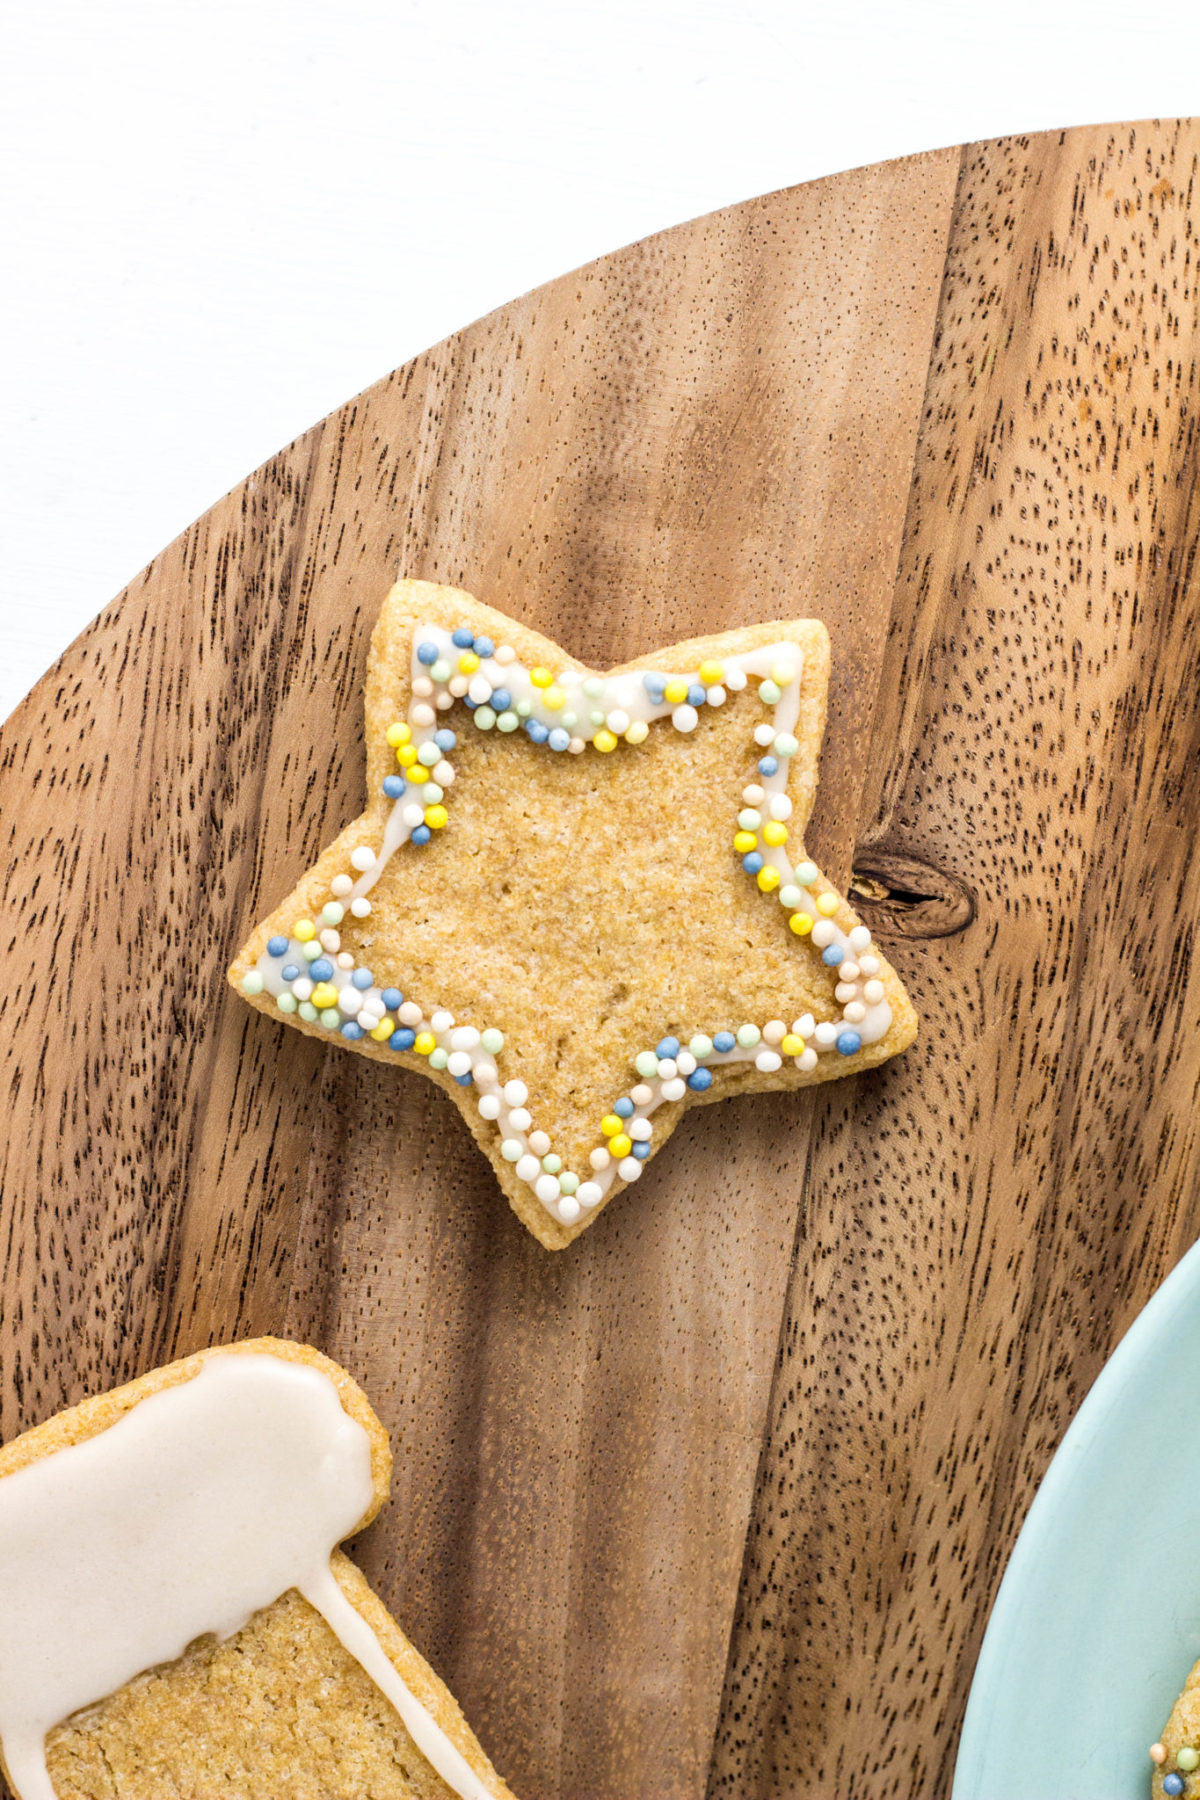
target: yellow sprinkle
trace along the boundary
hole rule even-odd
[[[688,688],[688,682],[677,679],[666,684],[664,695],[666,701],[672,704],[679,704],[687,700]]]
[[[336,1005],[337,999],[337,988],[330,983],[320,982],[314,989],[311,997],[312,1003],[319,1011]]]
[[[371,1037],[376,1041],[381,1042],[386,1041],[391,1035],[394,1029],[394,1021],[389,1017],[385,1017],[380,1022],[370,1033]]]
[[[389,726],[386,735],[387,742],[391,747],[396,748],[409,742],[411,737],[411,730],[407,723],[400,721]]]
[[[480,663],[480,658],[472,651],[464,651],[458,660],[458,670],[464,674],[471,674],[478,670]]]
[[[601,1122],[601,1131],[607,1137],[614,1137],[622,1131],[622,1121],[619,1116],[611,1114],[605,1116]]]
[[[543,695],[543,703],[550,710],[561,710],[565,704],[566,694],[562,689],[552,685]]]
[[[293,935],[299,942],[307,942],[312,940],[316,934],[315,924],[310,920],[305,918],[297,921],[293,928]]]
[[[614,1158],[621,1159],[629,1155],[632,1148],[632,1140],[623,1133],[612,1138],[609,1143],[608,1147],[611,1154]]]
[[[789,927],[796,935],[804,936],[811,932],[815,921],[812,916],[805,912],[793,912],[789,919]]]
[[[717,685],[722,682],[724,674],[724,667],[719,661],[709,661],[702,663],[698,671],[698,676],[701,683],[707,687]]]
[[[735,834],[733,842],[735,851],[743,855],[753,851],[757,844],[757,837],[754,832],[746,831],[740,831]]]
[[[646,740],[650,728],[645,720],[635,720],[630,725],[625,734],[625,741],[631,745],[637,745]]]
[[[553,676],[551,671],[541,666],[536,666],[530,672],[530,681],[537,688],[549,688],[553,681]]]
[[[765,893],[774,891],[779,885],[780,877],[778,870],[771,866],[767,866],[759,871],[756,879],[759,889]]]
[[[397,762],[403,767],[408,768],[417,762],[417,748],[409,743],[397,747],[396,752]]]
[[[412,783],[421,784],[429,779],[429,770],[423,766],[415,763],[406,768],[407,779]]]
[[[763,827],[763,839],[770,846],[781,846],[787,841],[788,833],[786,826],[777,821],[770,821]]]
[[[437,1041],[435,1035],[426,1031],[418,1034],[412,1047],[419,1055],[428,1056],[436,1047]]]
[[[604,753],[610,752],[615,749],[618,741],[617,737],[605,727],[597,731],[592,741],[595,748]]]
[[[790,1033],[783,1038],[779,1049],[784,1056],[794,1057],[800,1055],[806,1047],[804,1039]]]
[[[839,903],[837,894],[831,891],[826,891],[817,898],[816,905],[818,913],[825,917],[829,917],[837,911]]]
[[[433,804],[426,807],[424,811],[424,821],[432,829],[441,829],[446,825],[448,818],[448,813],[445,807],[439,804]]]
[[[791,664],[778,663],[772,666],[771,677],[774,682],[781,687],[787,686],[795,677],[795,669]]]

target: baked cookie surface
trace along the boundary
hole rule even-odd
[[[421,1069],[453,1097],[518,1215],[548,1249],[569,1244],[664,1144],[686,1107],[753,1090],[797,1088],[869,1067],[906,1048],[917,1020],[902,985],[860,921],[805,855],[802,838],[814,803],[829,670],[828,633],[817,621],[772,622],[679,644],[603,674],[583,668],[550,641],[455,589],[402,580],[389,593],[373,636],[366,686],[367,807],[250,938],[230,970],[230,981],[260,1010],[361,1053]]]
[[[359,1389],[337,1365],[307,1347],[265,1338],[200,1353],[59,1415],[0,1450],[0,1759],[20,1800],[362,1800],[512,1800],[448,1692],[335,1543],[368,1523],[387,1497],[392,1462],[385,1432]]]

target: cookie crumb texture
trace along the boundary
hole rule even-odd
[[[47,1764],[59,1800],[390,1800],[455,1800],[452,1792],[413,1746],[394,1709],[308,1603],[293,1591],[254,1617],[242,1631],[223,1643],[201,1639],[179,1661],[145,1675],[49,1734]],[[456,1704],[409,1644],[397,1656],[396,1629],[351,1563],[339,1553],[333,1560],[339,1581],[359,1611],[364,1612],[413,1691],[466,1752],[470,1736]],[[509,1794],[477,1747],[470,1759],[500,1797]]]
[[[1156,1800],[1200,1800],[1200,1661],[1189,1672],[1184,1688],[1175,1704],[1159,1741],[1152,1750],[1152,1777],[1150,1791]]]

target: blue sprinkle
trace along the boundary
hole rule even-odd
[[[397,774],[389,774],[383,779],[382,790],[385,796],[391,799],[397,799],[404,793],[406,785],[405,779]]]
[[[448,728],[443,727],[434,733],[434,743],[445,753],[455,748],[457,740],[455,732]]]
[[[703,1067],[698,1067],[687,1079],[687,1086],[695,1092],[702,1092],[706,1090],[712,1085],[713,1077],[711,1071]]]
[[[463,703],[467,708],[473,712],[477,708],[480,703],[475,700],[468,695],[463,696]]]
[[[561,752],[568,750],[570,741],[570,733],[562,727],[556,727],[550,730],[548,739],[549,747],[552,751]]]
[[[276,935],[270,938],[267,946],[268,954],[275,958],[283,956],[288,949],[289,939],[283,936]]]
[[[544,744],[550,735],[549,728],[536,719],[531,719],[526,722],[525,728],[531,741],[536,744]]]
[[[720,1053],[726,1053],[733,1050],[736,1045],[736,1038],[734,1033],[727,1031],[720,1031],[714,1034],[713,1041],[714,1049]],[[698,1069],[697,1073],[703,1072]]]
[[[431,828],[423,824],[413,829],[411,836],[411,841],[414,845],[422,846],[428,843],[432,835]]]
[[[1163,1778],[1163,1793],[1173,1797],[1181,1795],[1185,1792],[1185,1783],[1183,1777],[1173,1772]]]
[[[452,644],[461,649],[470,649],[474,641],[474,633],[469,627],[459,626],[452,634]]]
[[[349,1020],[342,1025],[341,1032],[344,1038],[350,1041],[357,1041],[365,1035],[364,1028],[355,1021]]]
[[[328,981],[334,973],[334,964],[328,959],[323,957],[317,959],[310,967],[309,973],[314,981]]]
[[[284,980],[290,982],[295,980],[301,975],[301,967],[292,962],[284,966],[281,973]]]
[[[844,1056],[854,1055],[861,1047],[861,1039],[859,1034],[851,1029],[840,1032],[836,1040],[836,1048]]]
[[[473,645],[476,654],[482,659],[491,657],[494,653],[494,642],[485,635],[474,638]]]
[[[438,660],[439,651],[436,644],[427,641],[420,644],[417,649],[417,659],[422,665],[430,666]]]
[[[656,704],[662,703],[664,697],[666,682],[661,675],[647,673],[643,678],[643,686],[649,698]]]
[[[396,1030],[389,1039],[389,1048],[395,1051],[402,1051],[410,1049],[415,1042],[415,1030],[403,1027]]]
[[[472,1075],[469,1071],[462,1075],[455,1077],[456,1082],[461,1088],[472,1084],[473,1079]]]
[[[390,1012],[394,1012],[403,1003],[403,994],[393,987],[383,990],[381,997],[385,1009]]]
[[[658,1044],[656,1048],[656,1055],[661,1059],[674,1059],[678,1057],[680,1050],[680,1043],[677,1037],[671,1036],[666,1036]]]
[[[752,875],[757,875],[764,865],[763,856],[757,852],[751,852],[742,858],[742,865],[745,871]]]
[[[759,773],[766,777],[774,775],[778,770],[778,759],[768,755],[760,759],[757,766]]]
[[[636,1160],[641,1161],[647,1160],[651,1153],[651,1146],[649,1142],[644,1141],[640,1141],[633,1144],[631,1148],[631,1153]]]
[[[707,695],[707,691],[703,684],[693,684],[689,687],[687,697],[688,703],[697,708],[705,704]]]
[[[368,990],[373,984],[373,977],[371,972],[364,968],[358,968],[352,973],[351,980],[353,986],[361,991]]]
[[[844,959],[846,950],[840,945],[835,943],[830,945],[822,952],[822,961],[828,966],[836,968]]]
[[[512,697],[510,691],[502,687],[494,689],[489,703],[497,713],[509,710],[512,703]]]
[[[635,1109],[633,1101],[628,1097],[622,1097],[615,1102],[613,1112],[619,1117],[624,1119],[631,1117]]]

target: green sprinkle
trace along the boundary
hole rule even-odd
[[[446,660],[439,658],[429,667],[428,674],[430,679],[436,683],[444,683],[450,679],[452,671],[450,663]]]
[[[298,1016],[307,1022],[315,1022],[318,1016],[316,1008],[312,1005],[311,1001],[306,1000],[300,1003],[298,1010]]]
[[[766,680],[760,686],[758,691],[760,699],[767,705],[776,705],[781,698],[781,688],[774,680]]]
[[[738,813],[738,822],[740,829],[748,831],[755,831],[763,824],[760,812],[752,808],[747,808]]]
[[[582,685],[584,694],[593,699],[599,699],[604,697],[606,690],[606,683],[602,678],[591,676],[584,680]]]
[[[443,1047],[437,1047],[429,1054],[428,1061],[430,1068],[437,1070],[445,1070],[448,1060],[448,1053]]]
[[[262,992],[264,985],[263,976],[256,970],[252,970],[245,975],[242,982],[243,991],[249,995],[256,995]]]
[[[319,1022],[325,1029],[333,1029],[339,1027],[341,1023],[341,1016],[337,1007],[324,1009],[319,1015]]]
[[[318,940],[314,939],[302,944],[301,953],[305,961],[312,962],[325,954],[324,948],[320,944]]]
[[[518,715],[514,710],[508,709],[498,715],[496,723],[498,730],[503,733],[512,732],[518,728],[520,721]]]
[[[1178,1769],[1186,1773],[1194,1772],[1200,1765],[1200,1753],[1194,1748],[1189,1746],[1180,1749],[1176,1757],[1176,1765]]]
[[[496,723],[497,715],[493,708],[487,705],[480,705],[474,711],[473,716],[474,722],[477,728],[484,731],[490,730]]]
[[[524,1154],[522,1144],[517,1140],[511,1139],[503,1142],[501,1146],[501,1155],[507,1161],[514,1163]]]
[[[564,728],[572,731],[579,722],[579,717],[577,713],[573,711],[564,711],[561,716],[561,723]]]
[[[796,885],[790,884],[781,888],[779,892],[780,903],[787,909],[796,909],[801,905],[803,898],[802,890]]]
[[[434,741],[430,740],[420,746],[417,753],[417,760],[419,764],[428,768],[433,767],[441,758],[441,751]]]
[[[291,1014],[297,1010],[297,1002],[293,994],[286,992],[282,992],[276,998],[277,1009],[286,1014]]]
[[[745,1049],[753,1048],[759,1043],[761,1036],[760,1028],[752,1024],[744,1024],[737,1029],[736,1040],[739,1046]]]
[[[330,901],[323,906],[321,916],[324,923],[329,926],[336,927],[342,922],[345,916],[345,909],[338,901]]]
[[[440,803],[444,797],[444,789],[434,781],[428,781],[421,790],[423,804],[428,805]]]
[[[774,737],[773,748],[777,756],[784,759],[790,758],[796,754],[799,748],[797,738],[784,732]]]
[[[795,871],[796,882],[802,887],[810,887],[818,878],[818,869],[812,862],[806,861],[798,866]]]
[[[562,1160],[557,1154],[551,1153],[542,1158],[542,1168],[547,1174],[558,1175],[562,1168]]]
[[[689,1051],[698,1061],[702,1061],[712,1054],[713,1046],[711,1038],[703,1034],[698,1034],[691,1039],[688,1046]]]
[[[559,1182],[562,1193],[569,1195],[574,1194],[580,1184],[580,1178],[575,1173],[565,1172],[560,1175]]]
[[[488,1055],[497,1055],[504,1047],[504,1037],[501,1031],[495,1028],[487,1028],[481,1034],[481,1046]]]
[[[635,1068],[638,1074],[645,1078],[651,1078],[657,1074],[658,1064],[658,1059],[655,1053],[646,1051],[638,1054],[635,1060]]]
[[[520,719],[525,719],[531,716],[532,710],[532,702],[526,698],[518,700],[515,710]]]

